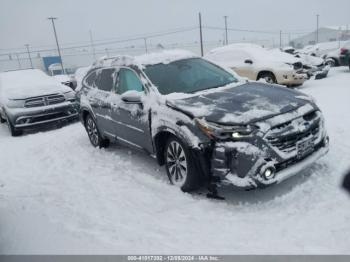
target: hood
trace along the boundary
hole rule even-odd
[[[305,94],[279,86],[255,82],[251,82],[238,86],[215,92],[211,92],[187,98],[172,100],[168,100],[168,105],[192,117],[203,118],[210,122],[227,125],[243,125],[259,121],[294,110],[310,102]]]
[[[322,58],[309,55],[303,54],[297,54],[297,57],[299,57],[304,65],[313,66],[319,66],[323,64],[324,62],[324,60]]]
[[[15,88],[13,89],[9,88],[9,89],[4,90],[5,96],[8,99],[25,99],[33,97],[43,96],[48,95],[60,93],[64,93],[72,90],[67,86],[61,84],[57,84],[55,85],[35,86],[29,86],[24,88],[20,90]]]

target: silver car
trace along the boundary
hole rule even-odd
[[[36,128],[40,126],[76,119],[78,116],[78,104],[76,103],[75,92],[67,86],[61,84],[40,70],[36,69],[23,70],[4,72],[0,73],[0,123],[8,122],[7,123],[12,136],[17,136],[22,134],[24,130]]]

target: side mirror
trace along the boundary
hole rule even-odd
[[[247,59],[243,62],[246,64],[253,64],[253,61],[251,59]]]
[[[142,102],[141,98],[142,94],[142,93],[135,91],[128,91],[123,94],[122,94],[121,98],[125,103],[132,104],[141,104]]]

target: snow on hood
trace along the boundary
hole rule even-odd
[[[301,61],[304,65],[318,66],[323,64],[324,62],[324,60],[322,58],[305,54],[297,54],[298,57],[300,57]]]
[[[135,57],[135,62],[142,65],[151,65],[164,63],[162,64],[168,64],[172,62],[184,59],[198,57],[193,53],[189,51],[177,49],[173,49],[175,50],[163,50],[159,52],[156,52]]]
[[[288,63],[293,64],[299,62],[301,62],[301,59],[297,58],[293,55],[289,54],[285,52],[283,52],[279,49],[274,49],[270,50],[267,50],[265,51],[270,52],[270,56],[272,56],[272,60]]]
[[[278,115],[283,114],[296,109],[310,102],[308,99],[302,99],[305,95],[297,91],[274,85],[269,85],[256,82],[253,82],[220,91],[183,99],[169,100],[168,103],[171,107],[174,107],[193,117],[204,118],[209,121],[221,124],[246,124],[269,118]]]
[[[5,72],[0,74],[0,83],[1,97],[5,99],[21,99],[57,93],[61,93],[71,91],[70,87],[60,84],[58,81],[42,72],[41,70],[35,69],[31,69],[27,70],[21,70],[17,71]]]

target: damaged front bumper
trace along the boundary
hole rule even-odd
[[[319,149],[312,154],[297,162],[292,165],[285,168],[273,174],[273,176],[271,179],[267,179],[262,171],[261,171],[263,167],[265,171],[268,167],[274,167],[276,163],[262,160],[260,165],[253,165],[251,170],[256,174],[253,175],[247,175],[244,177],[240,177],[233,173],[229,172],[225,175],[221,181],[224,184],[230,184],[240,188],[247,189],[263,188],[275,184],[277,184],[293,176],[298,174],[306,168],[311,165],[316,161],[327,153],[329,149],[328,145],[321,145]]]
[[[263,136],[257,137],[243,141],[229,141],[217,143],[213,151],[211,162],[211,174],[216,177],[223,184],[230,184],[240,188],[247,189],[263,188],[271,185],[280,183],[290,177],[296,175],[313,163],[328,152],[329,144],[329,139],[324,128],[324,123],[323,118],[320,112],[316,111],[303,116],[288,122],[288,124],[278,125],[268,130]],[[300,123],[303,127],[306,122],[305,128],[301,131]],[[292,129],[293,125],[298,130]]]

